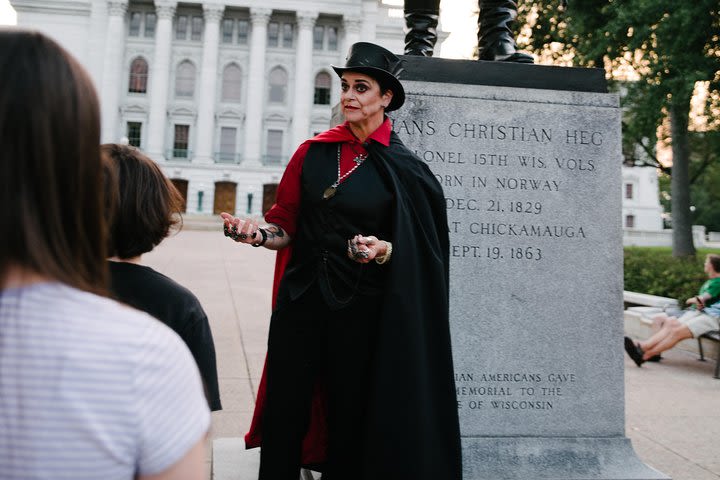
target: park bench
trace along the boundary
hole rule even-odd
[[[629,291],[623,291],[623,299],[625,303],[630,304],[658,308],[664,311],[665,310],[672,307],[678,308],[678,301],[672,298],[653,295]]]
[[[700,361],[705,361],[703,349],[701,339],[706,339],[720,343],[720,330],[716,330],[714,331],[708,332],[702,335],[698,339],[698,345],[700,356]],[[714,378],[720,379],[720,353],[717,360],[714,374]]]
[[[629,307],[628,310],[635,311],[645,316],[666,311],[679,311],[680,309],[677,300],[672,298],[652,295],[629,291],[623,291],[623,299],[626,304],[639,305],[639,307]],[[705,358],[702,343],[703,339],[716,342],[720,344],[720,330],[716,330],[707,333],[697,338],[700,361],[705,361]],[[720,379],[720,352],[718,353],[715,367],[714,378]]]

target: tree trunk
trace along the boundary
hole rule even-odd
[[[672,253],[674,257],[687,257],[695,255],[695,248],[693,243],[690,204],[689,158],[690,158],[688,125],[689,119],[690,96],[678,95],[672,99],[670,107],[670,115],[673,165],[672,163],[671,187],[672,203],[671,202],[673,232],[672,237]]]

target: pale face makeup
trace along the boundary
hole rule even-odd
[[[341,105],[346,120],[352,124],[359,126],[376,124],[378,127],[384,119],[384,111],[392,99],[392,92],[388,91],[381,95],[379,83],[371,77],[361,73],[348,71],[343,73],[341,79]]]

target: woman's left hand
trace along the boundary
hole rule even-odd
[[[377,257],[385,254],[388,245],[383,241],[374,236],[369,236],[357,235],[348,241],[348,257],[359,263],[368,263],[372,261]]]

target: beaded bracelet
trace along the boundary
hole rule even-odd
[[[262,240],[258,243],[252,243],[251,245],[254,247],[260,247],[264,245],[267,240],[268,237],[266,231],[262,228],[258,228],[258,230],[262,236]]]
[[[391,242],[385,241],[386,245],[386,250],[385,254],[381,257],[375,257],[375,262],[380,265],[384,264],[390,260],[392,253],[392,244]]]

